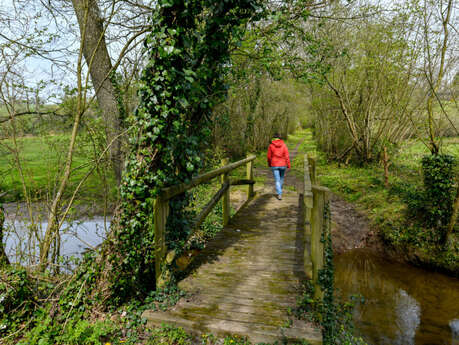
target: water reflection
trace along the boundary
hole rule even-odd
[[[71,257],[79,257],[84,251],[94,248],[104,240],[106,236],[110,222],[101,217],[96,217],[91,219],[77,221],[70,223],[64,223],[61,232],[61,254],[64,259]],[[7,222],[5,223],[7,231],[5,233],[5,250],[11,262],[26,263],[26,259],[31,253],[38,261],[38,244],[34,242],[28,234],[27,224],[21,221]],[[44,233],[47,226],[47,222],[41,222],[38,229]]]
[[[365,299],[365,303],[357,305],[354,316],[357,328],[365,339],[371,344],[411,345],[444,344],[458,344],[459,294],[459,280],[435,273],[388,261],[378,257],[366,250],[357,249],[339,256],[335,260],[336,270],[335,281],[339,296],[347,297],[354,294],[361,294]]]

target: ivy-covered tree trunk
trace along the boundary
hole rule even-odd
[[[122,199],[119,216],[115,221],[110,244],[109,273],[112,294],[121,300],[136,294],[142,294],[154,288],[155,284],[154,260],[153,201],[163,187],[188,181],[199,172],[202,160],[201,150],[210,134],[209,119],[213,106],[224,99],[227,89],[224,82],[225,74],[229,68],[230,49],[243,35],[243,24],[256,13],[259,0],[220,1],[188,0],[160,0],[152,13],[152,31],[144,42],[149,60],[142,74],[139,90],[140,105],[131,121],[136,130],[130,141],[131,147],[122,181],[120,194]],[[171,211],[166,238],[168,248],[176,246],[188,235],[187,221],[185,210],[190,200],[186,195],[171,201]]]

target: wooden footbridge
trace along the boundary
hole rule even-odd
[[[164,312],[148,310],[143,315],[151,327],[166,324],[176,325],[198,334],[210,333],[220,336],[234,334],[248,338],[253,343],[293,342],[306,341],[310,344],[322,344],[321,330],[315,325],[296,319],[291,312],[300,293],[301,281],[312,278],[317,283],[318,270],[323,266],[323,247],[320,240],[323,223],[324,204],[328,202],[328,193],[326,189],[312,185],[315,179],[314,161],[304,156],[304,186],[301,193],[289,191],[285,192],[282,200],[277,200],[269,187],[254,187],[252,162],[256,158],[252,156],[242,161],[230,164],[196,178],[189,184],[166,189],[155,205],[155,227],[157,242],[157,286],[165,284],[170,276],[168,269],[175,260],[174,251],[167,253],[164,242],[165,221],[168,213],[167,199],[203,182],[221,175],[222,187],[196,219],[197,227],[219,200],[223,198],[223,220],[225,227],[194,260],[189,269],[190,273],[178,286],[187,293],[172,310]],[[230,220],[229,216],[229,187],[236,184],[248,184],[247,201]],[[230,171],[247,163],[247,180],[231,181],[228,176]],[[318,298],[321,290],[316,288]]]

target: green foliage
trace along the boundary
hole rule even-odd
[[[404,182],[396,183],[391,189],[391,194],[398,194],[407,205],[407,215],[410,222],[401,237],[419,247],[422,243],[443,243],[446,239],[446,229],[451,215],[454,196],[455,172],[456,162],[454,156],[448,155],[427,155],[422,158],[423,187]]]
[[[439,228],[447,226],[451,215],[454,196],[455,173],[456,161],[454,157],[450,155],[427,155],[422,158],[423,179],[426,199],[426,207],[429,212],[429,225],[433,226],[437,225]]]
[[[264,151],[272,138],[274,132],[279,132],[285,138],[300,126],[301,120],[306,116],[307,102],[302,92],[306,92],[305,86],[291,80],[276,81],[265,75],[250,75],[248,71],[247,79],[237,80],[229,79],[232,85],[227,100],[220,106],[216,108],[213,114],[212,139],[216,146],[221,147],[226,153],[235,158],[243,157],[248,152],[255,152]],[[247,66],[243,65],[235,68],[244,68]]]
[[[335,344],[336,332],[336,308],[334,302],[334,276],[333,253],[330,224],[331,224],[331,220],[330,203],[328,202],[325,206],[323,217],[323,228],[321,237],[321,241],[324,246],[324,268],[319,271],[318,277],[319,283],[323,292],[323,303],[325,307],[322,320],[323,332],[322,331],[324,344]]]
[[[32,280],[29,277],[27,272],[24,268],[13,266],[0,267],[0,335],[10,332],[15,329],[30,316],[34,309],[36,301],[36,287]]]
[[[118,331],[113,323],[109,321],[92,321],[77,319],[79,318],[70,319],[63,329],[62,325],[55,322],[47,315],[42,321],[41,319],[31,331],[25,334],[24,339],[17,343],[20,345],[52,345],[56,344],[69,345],[102,345]]]
[[[297,302],[297,305],[293,312],[297,317],[322,326],[323,338],[324,344],[329,345],[343,344],[350,345],[366,345],[366,342],[354,335],[355,331],[352,314],[356,303],[361,299],[357,296],[352,296],[349,302],[343,303],[337,303],[335,302],[331,305],[322,300],[314,298],[314,287],[310,281],[305,281],[303,288],[303,293]]]
[[[98,321],[92,322],[85,320],[72,320],[74,321],[68,324],[66,333],[57,341],[63,344],[74,345],[82,345],[103,344],[104,341],[110,337],[114,331],[114,325],[107,321]]]
[[[179,328],[164,324],[161,329],[158,329],[153,331],[146,344],[147,345],[167,344],[168,345],[192,345],[192,337],[185,332],[182,328]]]
[[[164,311],[173,306],[177,303],[179,299],[185,295],[184,291],[180,290],[175,286],[171,286],[160,290],[151,291],[145,299],[144,304],[148,305],[148,307],[154,310],[160,310]]]
[[[337,6],[330,10],[330,15],[360,17],[354,21],[355,26],[323,20],[311,20],[310,34],[320,43],[315,59],[329,65],[329,70],[324,73],[321,80],[311,86],[310,109],[318,145],[331,159],[341,161],[353,161],[357,163],[365,163],[378,161],[385,146],[399,143],[415,133],[422,117],[418,105],[422,101],[416,99],[416,85],[410,82],[414,76],[411,69],[406,67],[418,58],[415,44],[406,38],[411,29],[406,22],[406,13],[401,10],[393,11],[390,21],[368,12],[378,12],[377,7],[361,6],[356,2],[345,7]]]
[[[241,25],[254,15],[258,5],[257,0],[243,0],[235,2],[162,0],[157,3],[151,18],[152,28],[144,43],[149,60],[142,74],[139,89],[140,104],[130,122],[136,129],[130,141],[132,149],[128,155],[120,193],[122,199],[121,212],[112,242],[113,249],[110,254],[112,294],[118,302],[136,294],[144,294],[154,287],[154,238],[152,222],[153,201],[163,187],[188,181],[199,172],[202,165],[201,149],[209,136],[209,120],[212,107],[223,99],[226,91],[224,80],[230,56],[230,48],[241,39],[243,32]],[[169,218],[168,233],[169,247],[180,245],[190,232],[186,209],[192,199],[186,194],[170,201],[171,214]]]

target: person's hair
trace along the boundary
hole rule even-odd
[[[281,139],[281,135],[279,133],[275,132],[273,137],[276,138],[277,138]]]

